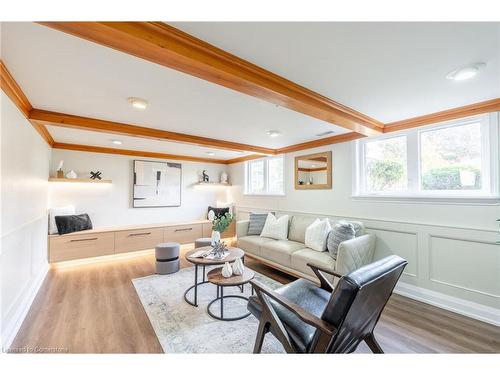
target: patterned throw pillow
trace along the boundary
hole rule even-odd
[[[337,260],[338,249],[340,244],[345,241],[355,238],[355,229],[352,223],[349,223],[345,221],[339,221],[333,228],[330,233],[328,237],[327,246],[329,252],[333,259]]]
[[[325,251],[327,248],[327,242],[328,236],[331,230],[331,226],[329,220],[326,218],[322,220],[317,219],[311,224],[307,228],[305,234],[305,246],[311,249],[321,252]]]
[[[261,237],[265,237],[280,240],[286,240],[288,235],[288,222],[289,218],[288,215],[284,215],[278,218],[275,217],[272,213],[268,213],[264,227],[260,235]]]
[[[264,227],[267,217],[267,213],[262,214],[254,213],[250,213],[249,216],[249,223],[247,235],[260,235]]]

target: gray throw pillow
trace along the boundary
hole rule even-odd
[[[343,221],[339,221],[333,228],[329,234],[327,242],[327,248],[329,252],[333,259],[337,260],[338,249],[341,242],[355,238],[355,229],[352,223],[350,223]]]
[[[249,216],[249,223],[247,235],[260,235],[263,229],[268,215],[267,213],[261,214],[254,213],[250,213]]]

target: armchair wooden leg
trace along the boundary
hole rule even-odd
[[[258,355],[261,351],[265,335],[266,335],[269,330],[269,323],[265,321],[261,321],[259,324],[258,330],[253,353]]]
[[[384,354],[383,350],[382,349],[372,333],[372,334],[366,336],[364,340],[369,347],[373,353],[378,354]]]

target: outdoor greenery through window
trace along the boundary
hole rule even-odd
[[[246,164],[246,194],[267,195],[280,195],[284,194],[284,162],[283,157],[272,157],[248,161]]]
[[[357,165],[357,176],[354,188],[354,195],[381,196],[385,195],[410,196],[448,196],[452,197],[469,196],[490,196],[497,195],[497,177],[498,160],[492,151],[497,149],[498,132],[496,122],[490,121],[490,114],[444,124],[412,129],[392,135],[386,135],[376,138],[369,138],[358,141],[356,149]]]

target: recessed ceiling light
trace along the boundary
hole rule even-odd
[[[282,134],[279,131],[275,130],[270,130],[266,132],[267,135],[271,137],[276,137]]]
[[[317,165],[313,164],[312,163],[311,168],[316,168],[316,166]]]
[[[128,101],[134,109],[144,111],[142,110],[146,110],[148,106],[148,102],[144,99],[135,97],[130,97],[127,99]]]
[[[450,80],[459,81],[463,81],[472,78],[478,74],[480,70],[486,66],[486,63],[480,62],[481,63],[477,63],[463,67],[457,69],[447,74],[446,78]]]
[[[210,156],[214,156],[216,154],[213,152],[209,151],[205,153]]]
[[[333,134],[336,132],[332,130],[328,130],[330,131],[326,131],[321,133],[316,134],[317,137],[320,137],[328,135]]]
[[[112,143],[116,145],[121,145],[122,143],[122,141],[118,140],[111,140]]]

